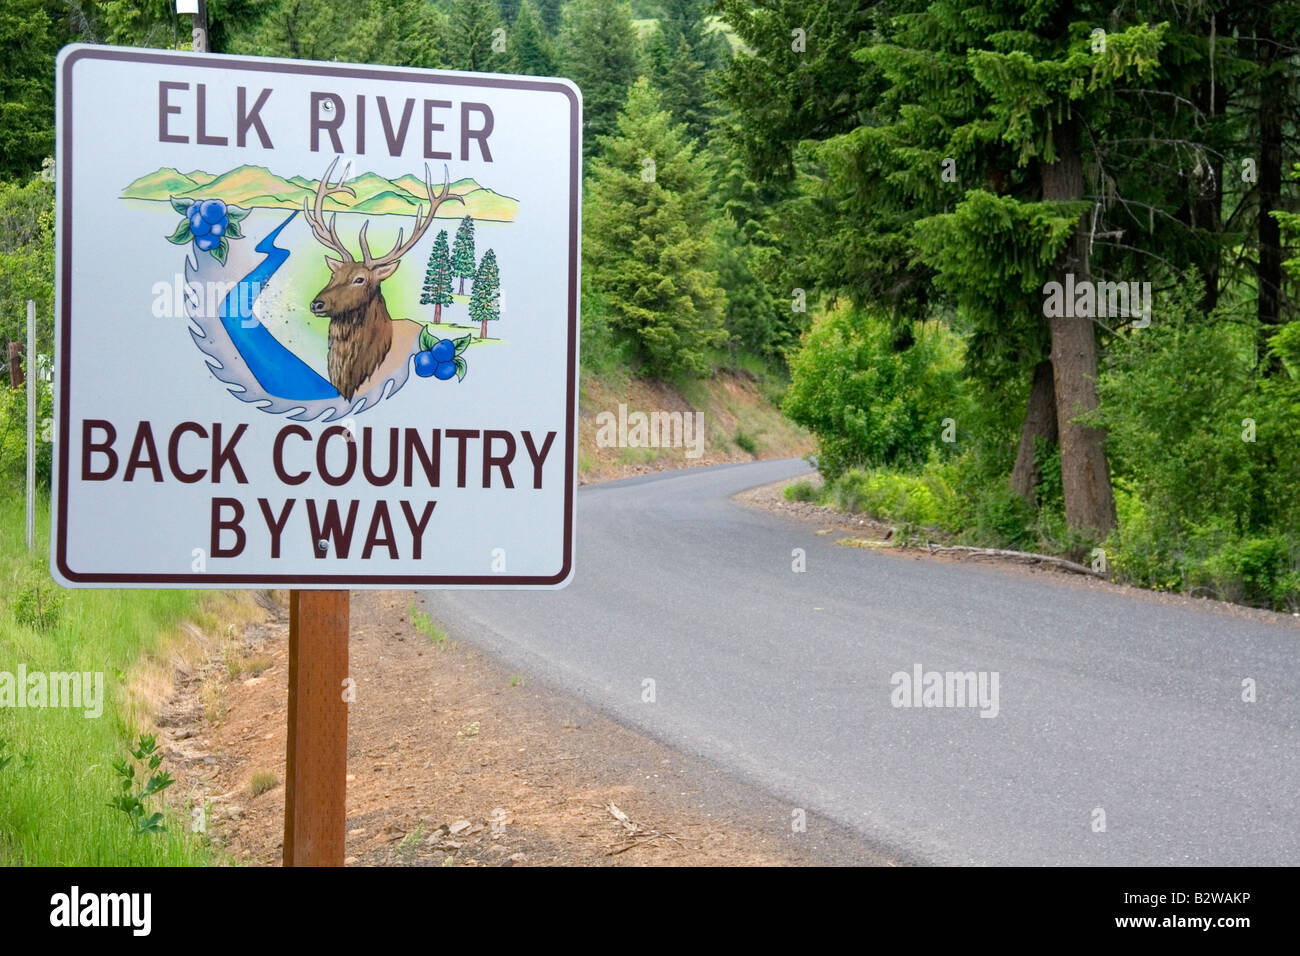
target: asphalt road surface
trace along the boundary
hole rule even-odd
[[[730,501],[736,491],[807,472],[802,461],[790,460],[687,470],[586,487],[578,492],[576,577],[560,592],[432,592],[424,599],[458,638],[576,695],[617,718],[803,809],[833,819],[904,862],[948,864],[1296,865],[1300,860],[1300,737],[1297,733],[1300,631],[1284,616],[1271,623],[1003,568],[902,557],[838,545],[806,524]],[[924,672],[974,673],[985,678],[983,706],[902,706],[917,666]],[[796,547],[806,553],[806,571],[792,571]],[[1242,701],[1246,679],[1254,680],[1256,702]]]

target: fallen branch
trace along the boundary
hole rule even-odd
[[[1064,558],[1047,555],[1011,550],[973,547],[969,546],[938,546],[931,544],[926,546],[929,554],[961,553],[977,557],[996,557],[1007,558],[1027,563],[1038,563],[1050,565],[1075,573],[1101,578],[1106,577],[1103,573]]]

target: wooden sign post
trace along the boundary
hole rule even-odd
[[[343,866],[344,847],[348,717],[346,680],[348,675],[349,592],[345,590],[291,590],[290,595],[288,722],[283,858],[284,866]]]

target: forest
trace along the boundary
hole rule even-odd
[[[1253,0],[1032,0],[852,2],[848,0],[501,0],[209,0],[210,45],[214,52],[566,77],[584,92],[582,373],[619,368],[673,383],[742,367],[772,383],[785,415],[815,435],[821,483],[794,484],[787,493],[891,521],[903,542],[935,540],[1064,556],[1131,583],[1300,614],[1300,3]],[[71,41],[187,49],[190,23],[169,0],[0,0],[0,341],[21,341],[27,299],[45,320],[37,350],[50,352],[53,273],[54,56]],[[22,476],[22,392],[0,391],[0,480],[9,496]]]

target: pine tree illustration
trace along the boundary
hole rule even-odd
[[[452,248],[451,256],[453,275],[460,278],[459,294],[464,294],[465,279],[476,277],[476,257],[474,235],[474,222],[472,216],[466,215],[460,223]]]
[[[420,304],[434,304],[434,324],[441,324],[442,306],[452,304],[452,267],[448,249],[447,230],[441,230],[436,238],[428,260]]]
[[[498,266],[494,251],[490,249],[485,253],[474,278],[474,283],[469,307],[471,318],[480,323],[480,338],[486,338],[487,322],[500,319],[500,287]]]

